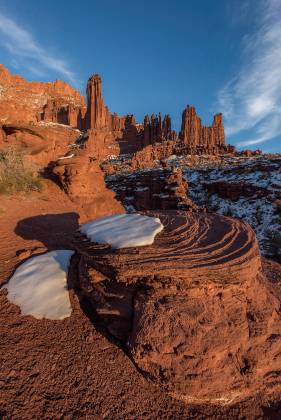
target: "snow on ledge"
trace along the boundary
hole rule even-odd
[[[8,291],[8,299],[13,303],[19,306],[23,315],[31,315],[39,319],[46,318],[54,320],[60,320],[70,316],[72,311],[67,286],[67,275],[70,259],[74,252],[70,250],[57,250],[41,255],[32,257],[19,266],[5,287]]]
[[[108,244],[117,249],[129,247],[134,247],[150,245],[152,244],[157,233],[161,232],[164,227],[159,218],[146,216],[135,213],[136,214],[119,214],[98,219],[89,222],[81,226],[80,231],[86,235],[93,242],[104,244]]]

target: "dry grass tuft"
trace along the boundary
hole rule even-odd
[[[31,166],[27,167],[24,163],[23,155],[12,148],[7,149],[9,150],[4,151],[0,151],[0,194],[13,194],[17,192],[21,192],[40,191],[42,188],[42,184],[37,172],[32,170]]]

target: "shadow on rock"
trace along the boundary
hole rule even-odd
[[[15,233],[23,238],[23,239],[31,241],[40,241],[48,250],[63,249],[72,249],[71,240],[75,231],[78,229],[79,225],[78,221],[80,216],[75,212],[68,212],[70,213],[53,214],[39,215],[21,220],[16,224]]]

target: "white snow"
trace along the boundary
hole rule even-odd
[[[281,188],[281,174],[280,163],[266,158],[252,159],[243,160],[239,159],[230,166],[226,166],[218,168],[198,169],[185,169],[184,173],[184,177],[188,182],[188,193],[192,200],[197,204],[219,213],[242,219],[251,225],[254,229],[260,244],[261,251],[266,254],[266,239],[269,232],[281,232],[280,220],[280,216],[277,211],[275,203],[280,198]],[[254,186],[261,189],[267,190],[268,194],[259,198],[255,195],[248,197],[242,196],[236,200],[232,200],[220,197],[216,194],[209,195],[205,187],[209,182],[225,181],[230,184],[239,182]]]
[[[72,155],[65,156],[58,158],[58,160],[65,159],[69,159],[75,156],[73,155],[75,154],[70,154]]]
[[[86,235],[91,241],[104,244],[108,244],[117,249],[131,247],[143,246],[152,244],[157,233],[161,232],[164,226],[162,224],[159,218],[146,216],[135,213],[136,214],[119,214],[94,220],[81,226],[80,231]]]
[[[8,297],[11,302],[19,306],[23,315],[31,315],[39,319],[46,318],[54,320],[60,320],[70,316],[72,311],[67,286],[67,275],[70,259],[74,252],[70,250],[55,250],[42,255],[32,257],[19,266],[5,287],[8,291]]]

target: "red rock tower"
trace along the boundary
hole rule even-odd
[[[213,120],[212,127],[212,128],[214,132],[214,137],[217,145],[221,146],[225,145],[225,139],[224,126],[222,120],[222,114],[220,113],[215,115]]]
[[[197,116],[196,111],[194,107],[187,106],[183,112],[182,117],[182,123],[181,128],[180,137],[184,143],[189,145],[191,147],[195,147],[200,144],[201,130],[202,130],[201,119]]]
[[[87,109],[86,128],[91,129],[101,129],[107,127],[109,113],[107,108],[104,104],[102,96],[102,82],[101,78],[97,73],[89,78],[87,85]]]
[[[179,136],[181,140],[184,144],[188,153],[196,153],[198,152],[214,154],[219,153],[220,149],[223,149],[225,145],[225,141],[224,126],[222,120],[222,114],[215,114],[213,121],[212,126],[208,127],[202,126],[201,119],[197,115],[194,107],[187,106],[183,112],[181,130]]]

